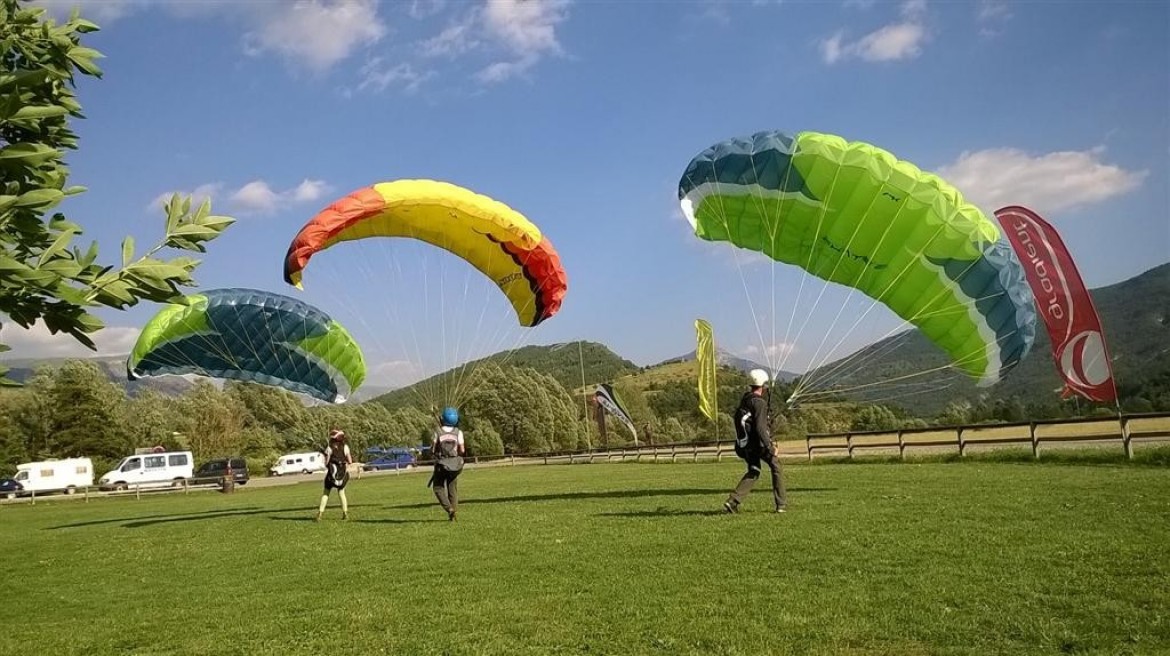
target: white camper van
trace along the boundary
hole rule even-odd
[[[309,473],[323,471],[327,468],[323,454],[318,452],[308,452],[302,453],[288,454],[280,457],[268,472],[272,475],[277,476],[288,474]]]
[[[63,491],[68,494],[73,494],[77,489],[92,486],[94,474],[92,461],[88,458],[73,458],[18,464],[15,478],[22,486],[24,492]]]
[[[99,480],[99,486],[103,489],[125,490],[137,487],[157,487],[169,485],[178,485],[194,475],[193,456],[191,451],[177,451],[139,454],[124,458],[115,469],[102,476]]]

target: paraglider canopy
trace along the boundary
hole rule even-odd
[[[342,403],[365,379],[366,367],[361,350],[348,331],[324,312],[297,299],[256,289],[229,288],[209,290],[186,296],[186,304],[171,304],[160,310],[144,327],[127,361],[127,377],[132,380],[146,376],[192,374],[272,385],[334,403]]]
[[[723,241],[796,267],[820,279],[855,289],[882,304],[915,327],[949,356],[952,367],[975,379],[981,387],[996,383],[1028,354],[1035,337],[1036,311],[1023,269],[995,223],[944,180],[873,145],[819,132],[798,132],[794,137],[774,130],[718,142],[692,158],[678,184],[679,205],[699,239]]]

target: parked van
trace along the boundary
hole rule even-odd
[[[179,485],[194,475],[193,452],[186,451],[138,454],[124,458],[115,469],[102,476],[99,480],[99,486],[103,489],[126,490],[136,486],[147,487],[156,487],[168,485]]]
[[[269,474],[276,476],[301,473],[305,474],[326,470],[326,464],[323,453],[318,452],[308,452],[302,453],[288,454],[280,457],[270,469]]]
[[[77,489],[92,486],[94,474],[92,461],[88,458],[71,458],[18,464],[15,480],[21,484],[23,493],[49,491],[63,491],[68,494],[73,494]]]

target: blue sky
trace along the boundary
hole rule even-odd
[[[1163,2],[720,2],[335,2],[177,3],[125,0],[82,3],[83,12],[104,27],[86,42],[104,53],[104,79],[82,81],[81,151],[70,156],[74,182],[90,189],[63,207],[114,261],[122,235],[133,234],[142,247],[158,240],[163,222],[156,200],[172,190],[211,196],[214,210],[240,219],[210,250],[196,276],[202,287],[243,286],[302,296],[350,326],[366,348],[374,383],[403,383],[423,369],[457,362],[479,333],[468,317],[497,317],[503,331],[480,347],[589,339],[643,365],[692,350],[694,317],[711,319],[719,345],[748,357],[786,356],[785,369],[801,370],[840,339],[838,357],[899,325],[883,307],[874,308],[855,331],[845,331],[871,304],[798,273],[693,237],[677,206],[676,184],[690,158],[714,142],[764,129],[824,131],[876,144],[950,180],[988,213],[1007,203],[1026,204],[1046,215],[1062,233],[1090,288],[1118,282],[1170,259],[1170,6]],[[530,334],[508,324],[502,300],[448,258],[392,243],[368,244],[312,262],[303,294],[284,284],[280,265],[289,241],[306,220],[337,197],[374,182],[412,177],[448,180],[510,204],[538,225],[558,249],[570,280],[563,311]],[[99,311],[110,327],[98,337],[103,353],[124,353],[156,307],[147,304],[128,312]],[[18,357],[81,353],[69,341],[6,327],[2,336]],[[421,295],[413,278],[388,274],[388,256],[419,267],[457,293]],[[744,287],[763,305],[747,308]],[[56,13],[74,3],[50,2]]]

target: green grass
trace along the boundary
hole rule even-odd
[[[1170,653],[1170,474],[1165,468],[984,462],[787,467],[791,513],[771,515],[766,476],[736,517],[715,513],[742,470],[735,462],[686,466],[625,464],[469,469],[460,480],[464,500],[457,523],[447,523],[419,475],[367,477],[350,486],[352,520],[344,524],[333,504],[320,525],[310,521],[319,492],[318,484],[142,498],[0,507],[0,540],[6,597],[0,613],[6,643],[14,653],[55,655],[303,654],[1146,654]]]

